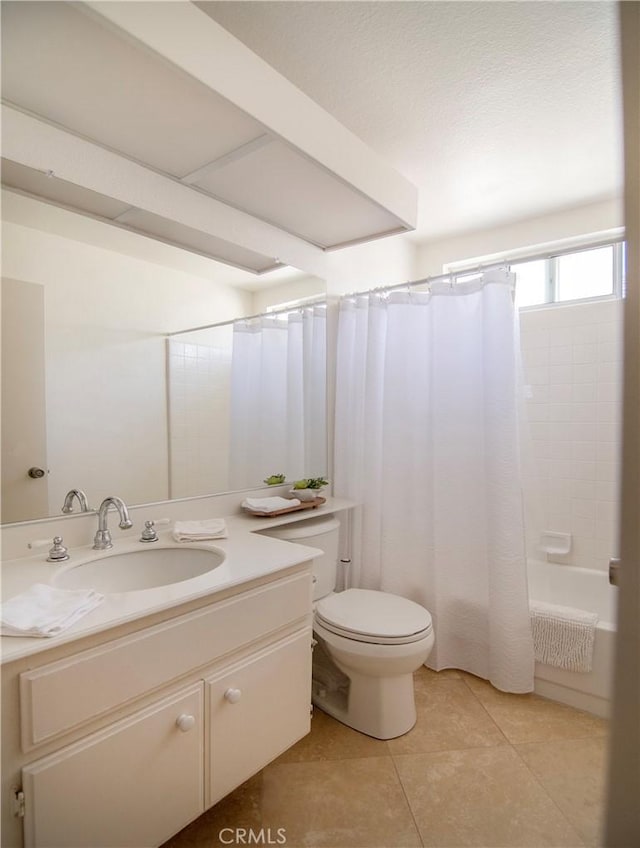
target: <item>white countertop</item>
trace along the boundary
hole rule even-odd
[[[225,555],[224,562],[211,571],[188,580],[150,589],[108,594],[102,604],[59,635],[49,638],[3,636],[0,640],[2,662],[7,663],[207,596],[268,576],[316,557],[321,553],[318,549],[283,541],[256,533],[262,529],[329,514],[353,507],[353,502],[330,498],[322,507],[290,513],[279,517],[255,516],[245,513],[225,517],[229,538],[209,542],[175,543],[169,529],[158,533],[160,540],[151,544],[139,542],[139,530],[118,540],[107,554],[127,553],[135,550],[168,547],[184,550],[188,546],[218,550]],[[35,583],[50,583],[61,570],[104,556],[105,552],[94,552],[91,545],[70,548],[71,559],[61,564],[48,563],[46,549],[31,556],[2,562],[2,597],[5,601],[26,590]]]

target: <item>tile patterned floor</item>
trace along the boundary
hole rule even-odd
[[[435,673],[423,668],[415,676],[418,722],[407,735],[387,742],[372,739],[347,728],[316,709],[311,734],[170,840],[162,848],[209,848],[238,843],[227,828],[246,828],[288,848],[463,848],[569,848],[599,845],[603,800],[608,727],[604,720],[533,695],[510,695],[499,692],[484,681],[458,671]]]

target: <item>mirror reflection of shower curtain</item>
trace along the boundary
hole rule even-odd
[[[303,477],[324,475],[327,471],[326,444],[326,311],[322,305],[290,312],[286,317],[265,316],[247,321],[241,320],[234,324],[231,378],[230,488],[239,489],[254,486],[270,475],[284,473],[289,482]]]
[[[352,570],[355,586],[392,592],[421,603],[432,613],[436,643],[428,662],[434,669],[459,668],[487,679],[503,691],[526,692],[533,688],[533,649],[529,616],[518,436],[515,317],[512,296],[513,276],[497,271],[469,283],[432,285],[432,293],[395,291],[386,296],[375,292],[341,300],[337,344],[334,493],[362,504],[352,522]]]

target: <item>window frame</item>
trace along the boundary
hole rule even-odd
[[[545,302],[518,307],[522,310],[532,310],[554,306],[569,305],[578,303],[599,302],[604,300],[621,299],[624,294],[624,239],[619,239],[582,246],[578,249],[570,248],[555,251],[541,255],[533,255],[526,257],[520,257],[516,260],[504,262],[509,270],[517,274],[517,265],[530,261],[543,260],[545,264]],[[559,266],[558,259],[564,256],[575,255],[607,247],[612,247],[612,289],[610,293],[560,300],[558,296],[559,290]]]
[[[622,299],[625,294],[625,246],[624,233],[599,238],[571,240],[562,247],[558,242],[555,246],[548,244],[543,247],[511,251],[461,262],[446,263],[443,267],[443,272],[452,274],[456,282],[462,277],[469,277],[481,274],[483,264],[504,264],[506,269],[517,274],[517,265],[534,261],[545,261],[545,302],[518,307],[519,310],[527,311],[566,305]],[[613,247],[612,287],[612,293],[564,300],[558,300],[558,259],[564,256],[578,254],[603,247]]]

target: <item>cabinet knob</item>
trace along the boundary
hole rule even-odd
[[[179,729],[183,732],[187,732],[193,728],[196,724],[196,720],[194,716],[190,714],[181,714],[176,720],[176,724]]]
[[[228,702],[233,704],[237,703],[240,699],[242,695],[242,690],[234,688],[229,688],[224,692],[224,697]]]

